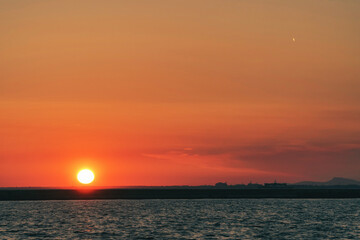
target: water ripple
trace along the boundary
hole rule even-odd
[[[6,239],[360,239],[360,200],[309,200],[251,199],[213,200],[103,200],[81,201],[26,201],[0,202],[0,239]]]

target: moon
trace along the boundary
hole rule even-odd
[[[296,42],[296,40],[294,36],[292,39],[293,42]]]
[[[94,181],[95,176],[93,172],[91,170],[87,169],[84,169],[80,171],[79,172],[77,176],[78,181],[83,184],[89,184]]]

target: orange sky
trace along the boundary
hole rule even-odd
[[[87,167],[95,171],[96,177],[93,186],[213,184],[221,180],[232,184],[239,183],[273,181],[327,180],[335,176],[360,179],[360,32],[358,26],[360,15],[360,2],[335,0],[259,1],[211,0],[179,1],[90,1],[18,1],[6,0],[0,2],[0,186],[57,186],[66,187],[78,185],[76,175],[79,169]]]

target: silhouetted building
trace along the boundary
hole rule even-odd
[[[254,184],[251,182],[247,184],[247,188],[256,189],[262,188],[263,186],[262,185],[257,183]]]
[[[285,183],[277,183],[275,179],[274,183],[264,183],[264,187],[267,188],[286,188],[287,186],[287,184]]]
[[[228,187],[228,186],[227,182],[222,183],[224,182],[219,182],[215,184],[215,187],[218,188],[224,188]]]
[[[244,184],[238,184],[234,185],[230,185],[227,187],[239,189],[240,188],[246,188],[246,185]]]

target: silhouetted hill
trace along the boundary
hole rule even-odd
[[[334,178],[326,182],[322,182],[304,181],[293,184],[296,185],[303,185],[320,186],[334,186],[353,185],[360,185],[360,181],[355,180],[351,179],[344,178],[338,177],[334,177]]]

